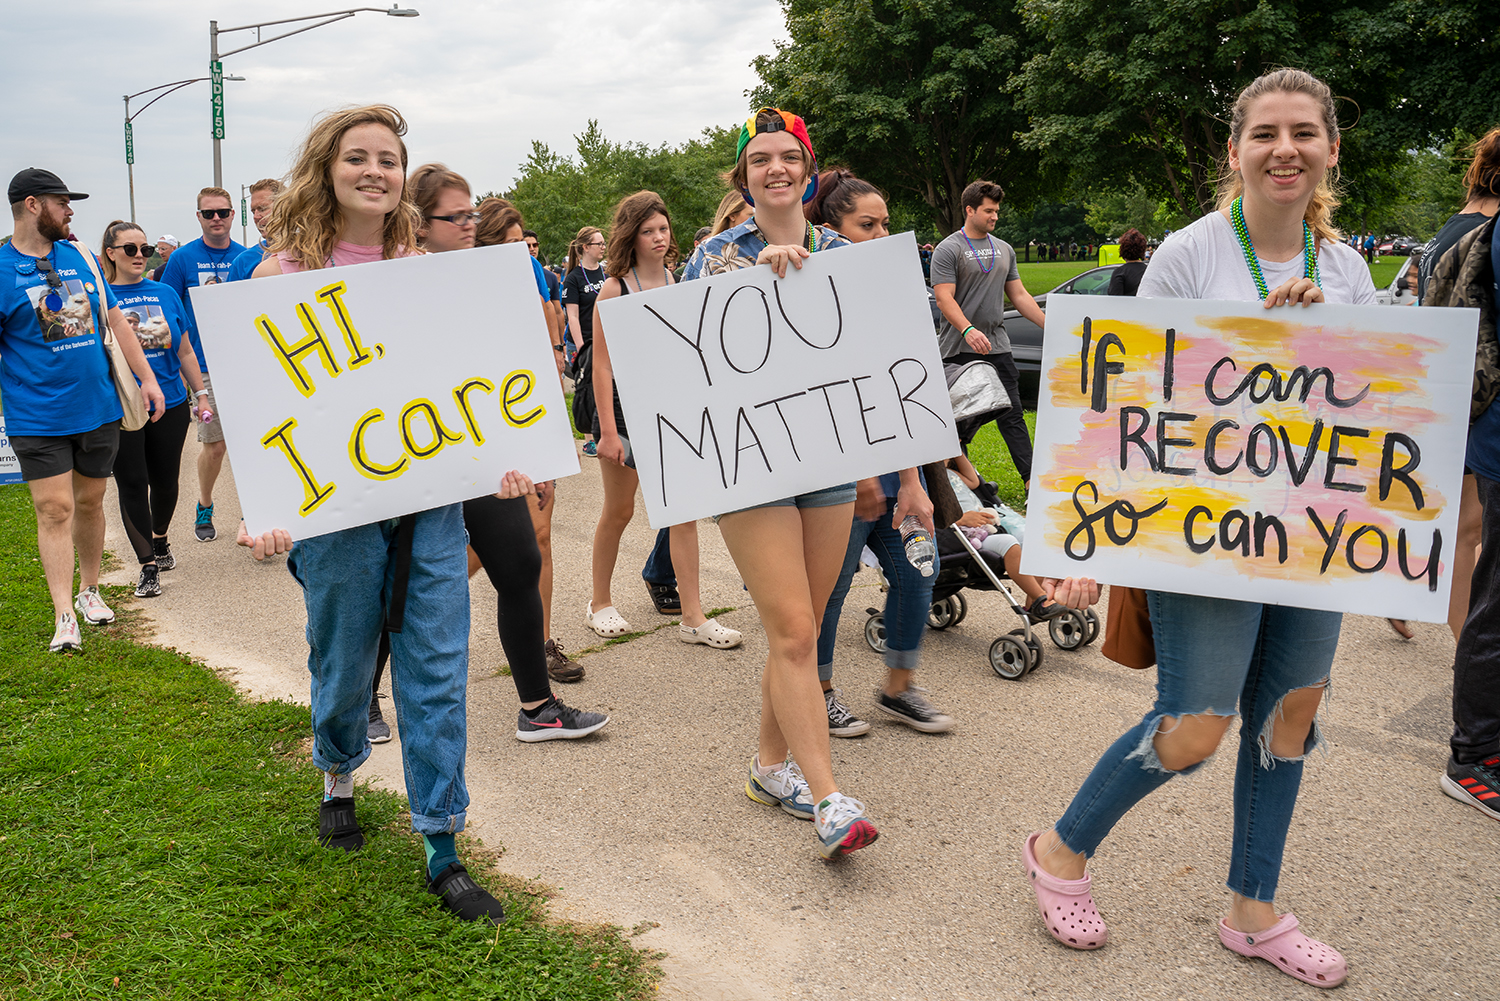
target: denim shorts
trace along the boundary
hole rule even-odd
[[[780,499],[751,507],[739,509],[713,516],[716,523],[726,514],[772,507],[794,507],[799,509],[835,506],[853,502],[856,498],[856,483],[850,482]]]

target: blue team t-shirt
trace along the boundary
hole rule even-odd
[[[159,282],[144,279],[133,285],[110,284],[110,289],[127,323],[135,332],[147,360],[156,376],[165,398],[165,407],[169,409],[186,402],[187,390],[181,374],[178,352],[187,326],[187,316],[179,298],[169,287]]]
[[[240,281],[250,278],[255,268],[262,262],[267,245],[263,239],[262,241],[248,248],[236,258],[227,273],[224,280],[228,282]]]
[[[226,281],[233,263],[247,248],[232,240],[226,249],[209,248],[200,237],[184,245],[171,255],[159,280],[170,287],[184,304],[188,321],[188,334],[202,371],[207,372],[208,368],[199,336],[189,288]]]
[[[548,284],[546,280],[546,271],[535,257],[530,258],[534,271],[534,276],[538,286],[540,296],[545,301],[553,301]]]
[[[64,286],[56,295],[55,310],[48,304],[50,286],[35,266],[36,259],[18,252],[11,242],[0,248],[0,397],[5,408],[7,433],[12,436],[61,436],[87,432],[121,419],[122,413],[105,348],[97,330],[101,300],[105,314],[116,302],[108,287],[97,288],[90,264],[68,243],[56,242],[49,257]]]

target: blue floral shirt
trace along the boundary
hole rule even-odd
[[[752,216],[749,220],[722,233],[704,240],[690,257],[684,269],[681,280],[687,281],[702,277],[716,275],[754,266],[759,253],[768,245]],[[817,227],[817,251],[850,245],[851,241],[826,227]]]

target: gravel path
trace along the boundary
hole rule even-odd
[[[866,607],[881,603],[870,573],[857,578],[839,633],[836,676],[850,706],[874,724],[867,737],[833,742],[840,787],[865,801],[883,836],[877,844],[834,866],[819,860],[811,826],[752,802],[741,791],[755,740],[764,633],[715,528],[702,525],[704,606],[735,608],[722,618],[747,636],[742,648],[725,653],[679,643],[673,621],[655,614],[637,573],[652,537],[640,507],[615,576],[615,604],[636,628],[670,627],[585,656],[586,681],[557,689],[567,702],[612,714],[610,726],[590,740],[529,745],[514,740],[516,699],[494,628],[495,594],[480,575],[473,590],[469,760],[470,832],[505,851],[504,868],[560,887],[554,913],[633,928],[639,945],[667,952],[662,997],[678,999],[891,998],[1277,998],[1315,995],[1261,962],[1241,959],[1219,946],[1214,925],[1225,909],[1232,755],[1162,789],[1123,820],[1092,864],[1097,898],[1111,929],[1110,945],[1094,954],[1068,951],[1046,937],[1018,859],[1022,837],[1056,819],[1096,758],[1149,704],[1154,676],[1108,663],[1093,647],[1066,653],[1044,640],[1044,664],[1019,684],[998,679],[986,664],[987,645],[1014,622],[998,595],[977,595],[959,627],[927,636],[921,681],[960,724],[950,735],[927,736],[875,716],[872,693],[883,668],[861,639]],[[1309,766],[1289,842],[1278,904],[1345,953],[1352,971],[1343,995],[1356,998],[1491,998],[1500,972],[1500,826],[1442,795],[1436,781],[1446,759],[1453,642],[1445,626],[1416,624],[1417,640],[1403,643],[1380,619],[1347,617],[1325,726],[1332,753]],[[146,603],[160,643],[198,655],[256,696],[308,701],[301,597],[280,560],[258,566],[231,542],[239,511],[228,466],[218,492],[219,541],[200,546],[190,532],[197,443],[187,444],[180,515],[171,532],[178,568],[164,575],[164,596]],[[592,534],[601,492],[596,462],[585,459],[582,474],[562,482],[554,534],[556,638],[574,652],[599,642],[583,627]],[[398,741],[377,748],[362,776],[402,790]],[[130,562],[112,486],[108,546]]]

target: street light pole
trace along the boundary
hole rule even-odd
[[[177,81],[153,87],[134,94],[124,96],[125,112],[125,135],[127,170],[129,183],[130,201],[130,222],[136,222],[133,179],[134,150],[133,145],[133,120],[158,100],[191,84],[209,79],[205,77]],[[131,100],[156,91],[163,91],[132,114],[130,108]],[[238,81],[243,81],[245,77],[231,76],[223,79]]]
[[[222,79],[229,79],[222,76],[222,58],[351,17],[360,12],[377,12],[396,17],[419,17],[418,10],[393,5],[389,8],[363,7],[245,25],[220,30],[215,19],[210,21],[210,78],[214,81],[212,98],[214,186],[222,187],[222,158],[221,143],[225,136]],[[254,29],[257,41],[220,54],[218,40],[220,35]],[[301,23],[305,21],[318,22],[262,39],[261,29],[277,25]]]

